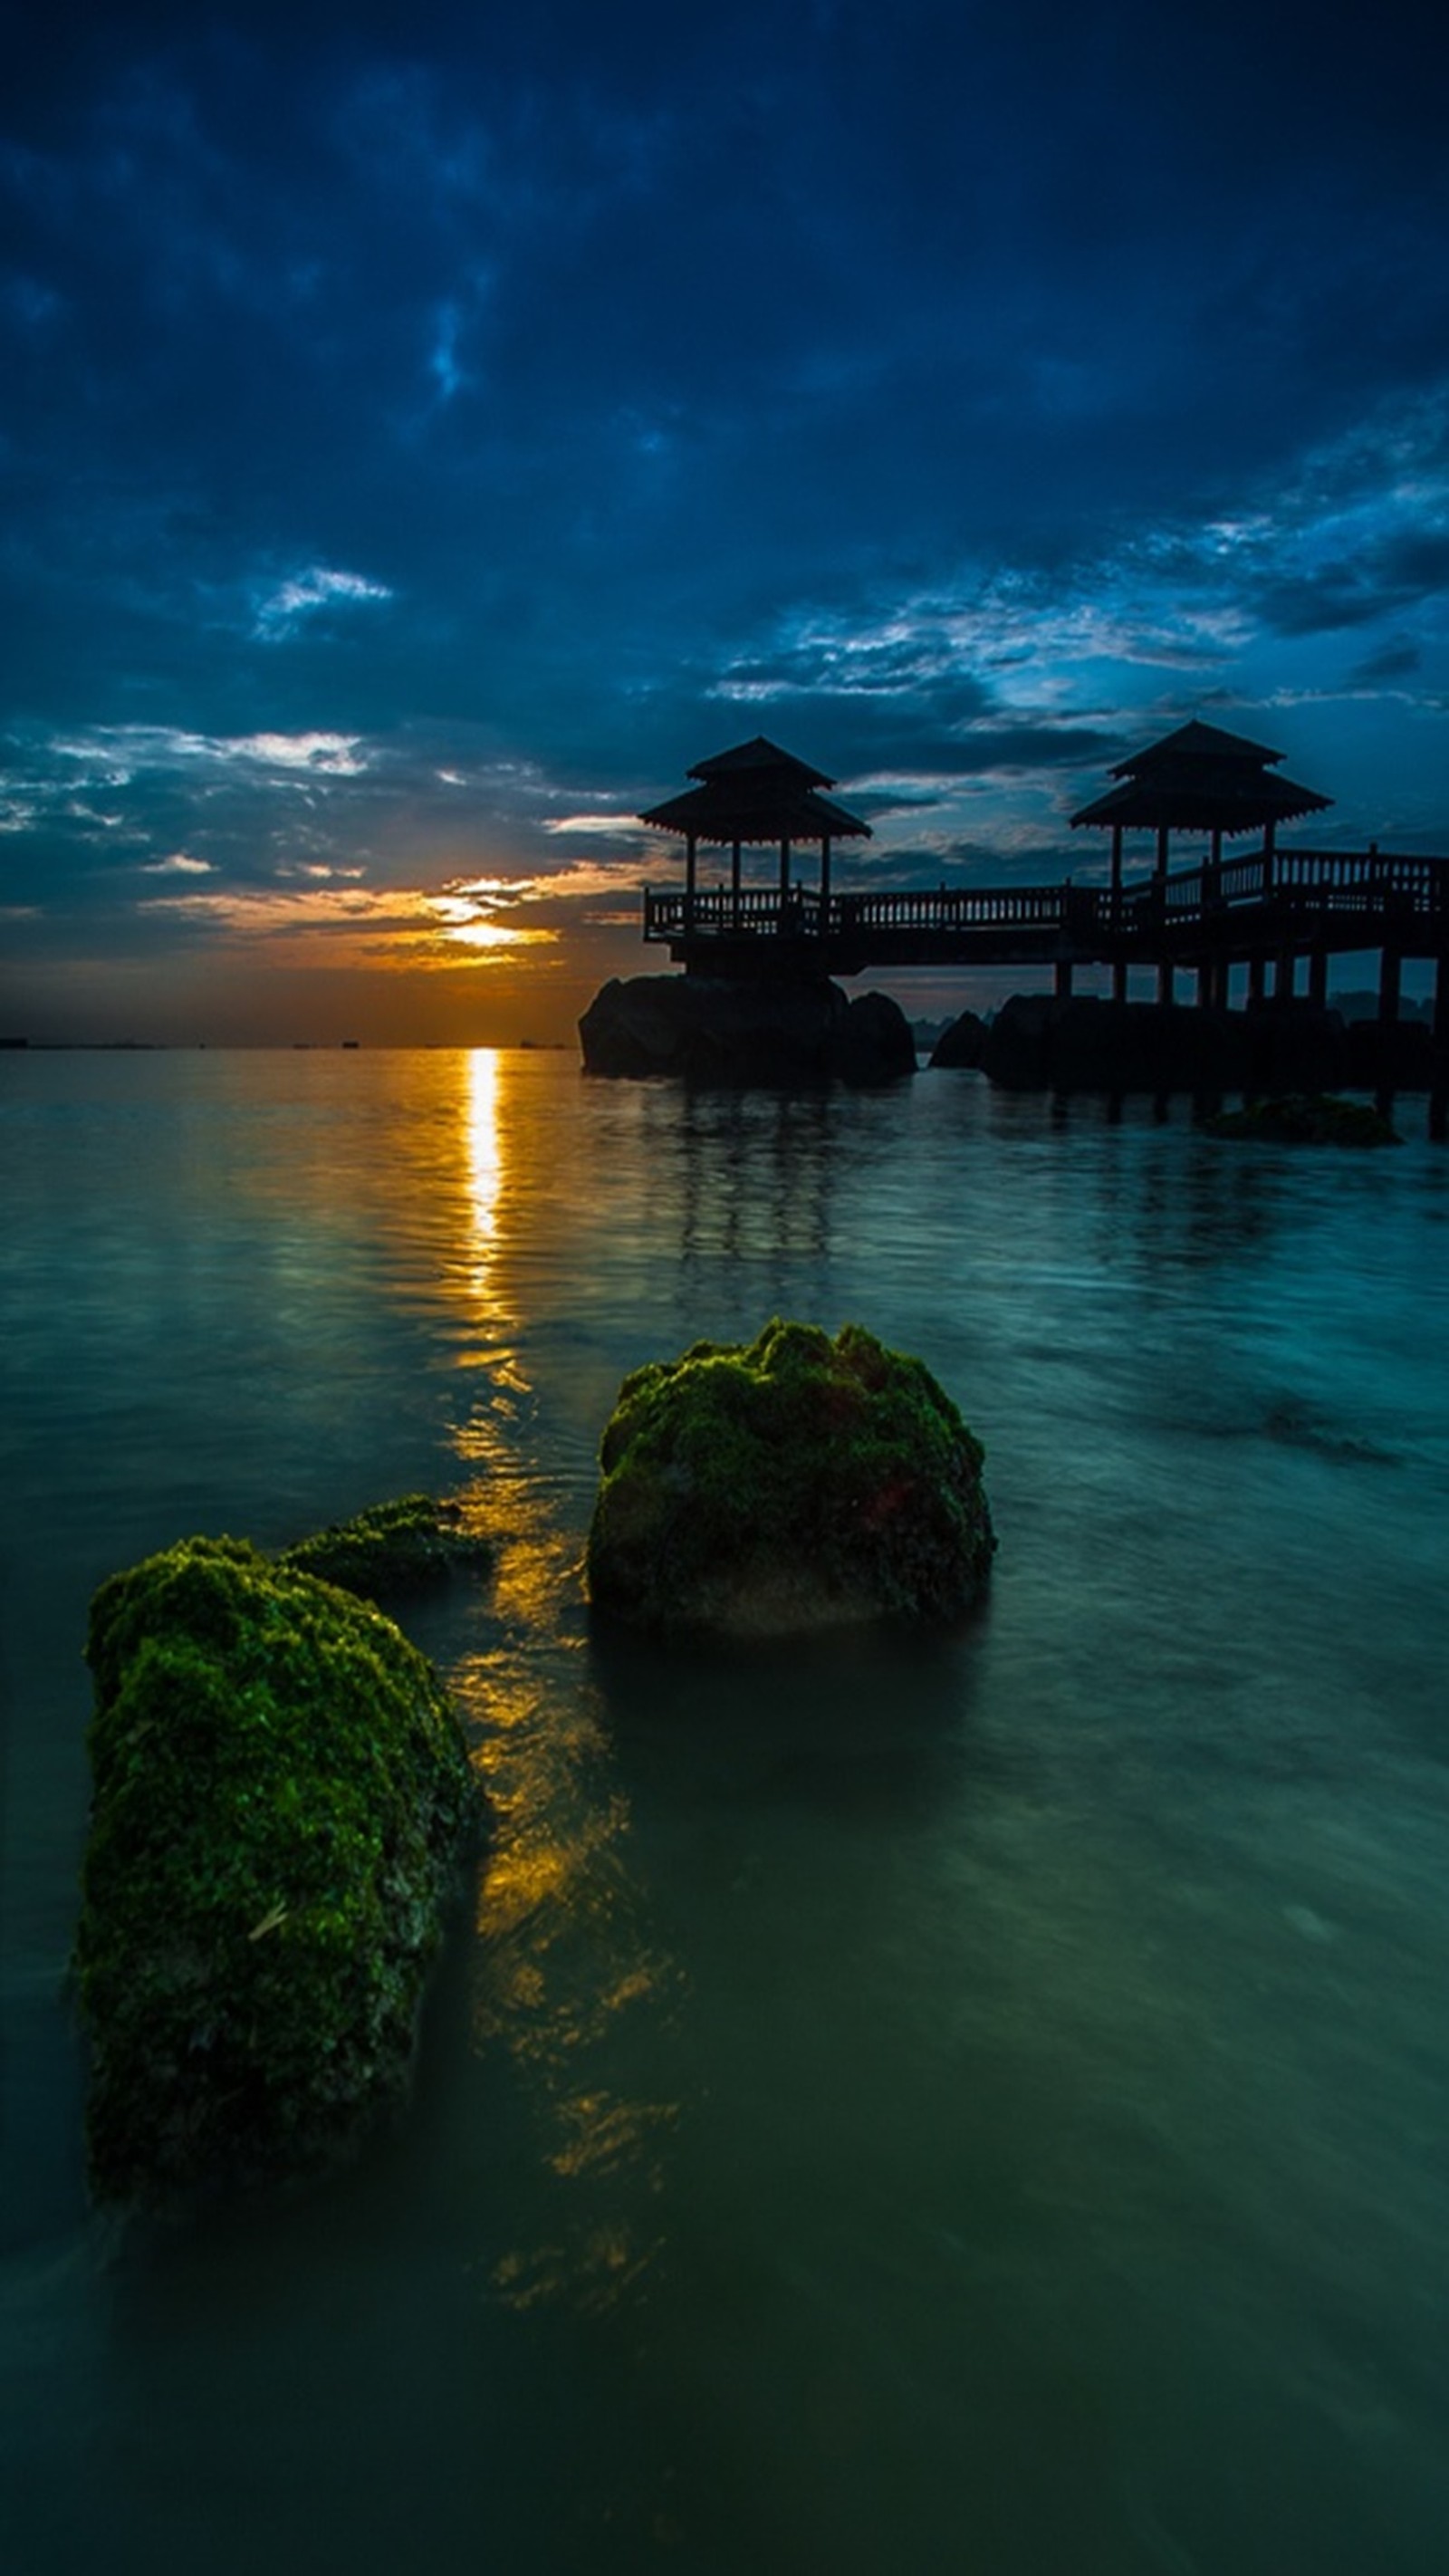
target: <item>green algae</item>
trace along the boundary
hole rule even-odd
[[[488,1567],[495,1557],[492,1541],[467,1526],[459,1503],[413,1494],[372,1506],[347,1521],[332,1525],[282,1551],[277,1563],[373,1600],[399,1600],[434,1586],[462,1567]]]
[[[93,2188],[102,2199],[163,2200],[214,2182],[289,2176],[343,2152],[408,2084],[420,1994],[478,1792],[453,1707],[433,1669],[379,1610],[237,1540],[190,1538],[105,1582],[92,1603],[87,1650],[97,1703],[89,1738],[94,1790],[75,1963],[91,2058],[87,2134]]]
[[[1206,1122],[1206,1133],[1231,1140],[1323,1144],[1362,1148],[1399,1144],[1403,1141],[1387,1117],[1374,1108],[1329,1094],[1286,1094],[1261,1099],[1235,1111],[1221,1112]]]
[[[846,1324],[834,1340],[819,1326],[774,1319],[748,1347],[697,1343],[677,1360],[649,1364],[626,1377],[600,1447],[601,1479],[589,1535],[586,1567],[594,1606],[649,1627],[780,1630],[860,1617],[955,1618],[972,1605],[987,1579],[995,1543],[981,1477],[983,1448],[923,1362],[889,1349],[858,1325]]]

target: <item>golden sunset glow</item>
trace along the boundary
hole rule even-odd
[[[199,890],[147,896],[143,910],[222,935],[236,962],[264,958],[275,965],[431,969],[476,965],[491,953],[558,944],[556,928],[499,919],[500,908],[526,898],[533,890],[532,879],[459,881],[436,891],[410,886],[371,888],[334,879],[329,882],[228,892]]]

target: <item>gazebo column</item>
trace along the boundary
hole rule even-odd
[[[1266,959],[1262,949],[1257,949],[1251,954],[1248,963],[1247,1003],[1250,1008],[1263,1004],[1266,991]]]
[[[782,907],[788,897],[790,885],[790,858],[791,844],[788,837],[781,837],[780,848],[779,892]]]
[[[1158,825],[1155,874],[1159,879],[1164,878],[1168,871],[1169,826],[1164,823]]]
[[[1328,952],[1321,946],[1315,946],[1310,953],[1309,964],[1308,995],[1310,1002],[1320,1010],[1326,1008],[1327,1000]]]
[[[1115,921],[1119,912],[1122,886],[1122,841],[1123,827],[1119,822],[1112,825],[1111,873],[1112,914]]]
[[[822,837],[820,889],[822,916],[828,914],[831,890],[831,837],[827,834]],[[826,923],[822,917],[822,930]]]
[[[1112,1002],[1117,1005],[1125,1004],[1128,997],[1128,966],[1125,959],[1119,958],[1112,963]]]
[[[686,837],[685,913],[687,930],[692,929],[694,914],[697,878],[696,855],[696,836],[689,832]]]
[[[731,882],[733,925],[737,931],[739,926],[741,886],[741,844],[738,838],[732,843]]]

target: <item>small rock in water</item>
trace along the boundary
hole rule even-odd
[[[602,1477],[588,1542],[588,1581],[595,1607],[648,1627],[775,1635],[875,1617],[952,1618],[971,1606],[987,1581],[995,1542],[980,1473],[984,1451],[923,1363],[890,1350],[857,1325],[845,1325],[834,1340],[818,1326],[775,1320],[748,1346],[695,1345],[678,1360],[647,1365],[625,1380],[601,1446]]]

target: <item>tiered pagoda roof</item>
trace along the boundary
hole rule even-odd
[[[1073,829],[1082,825],[1220,832],[1229,835],[1258,829],[1327,807],[1333,800],[1270,771],[1284,754],[1195,719],[1109,771],[1121,783],[1071,817]]]
[[[749,741],[695,764],[686,775],[702,783],[652,808],[640,818],[648,826],[687,835],[697,841],[720,844],[819,841],[870,836],[870,826],[818,791],[835,781],[759,735]]]

